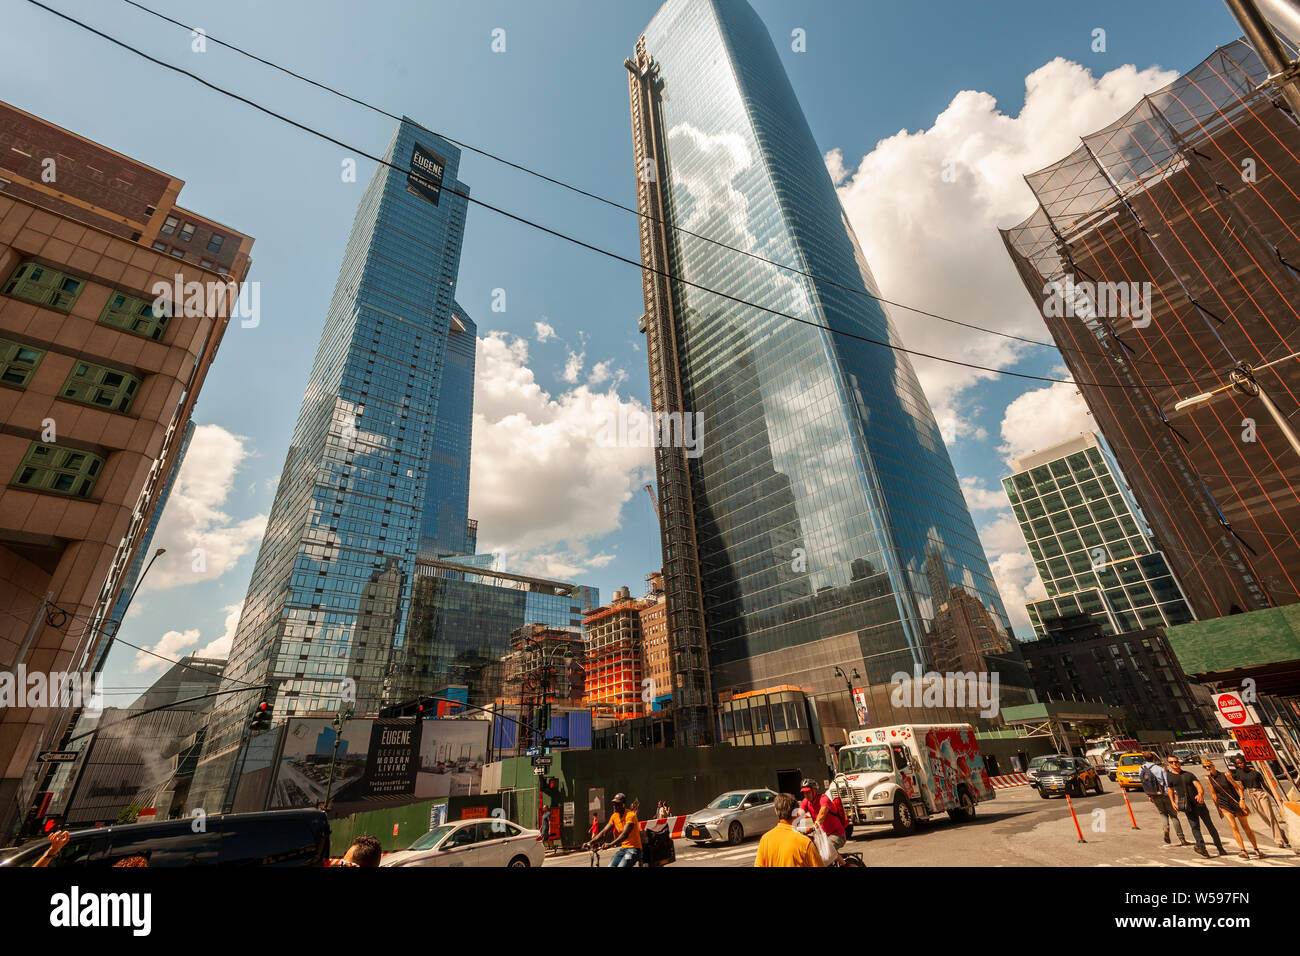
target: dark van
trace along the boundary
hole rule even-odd
[[[206,818],[204,831],[195,833],[193,818],[121,825],[73,832],[67,845],[49,866],[64,868],[104,868],[120,865],[159,867],[198,866],[324,866],[329,858],[330,827],[324,811],[303,809],[249,813],[212,814]],[[0,867],[31,867],[50,846],[45,838],[14,849],[0,851]]]

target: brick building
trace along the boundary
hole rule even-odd
[[[180,452],[182,436],[250,265],[251,238],[176,205],[183,181],[0,102],[0,670],[83,671],[100,643],[118,624],[106,619]],[[0,832],[10,833],[16,807],[29,805],[32,793],[18,791],[39,741],[58,746],[47,725],[67,712],[54,708],[5,708],[0,717]],[[159,285],[203,292],[178,308],[159,307]]]

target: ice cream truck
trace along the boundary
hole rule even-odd
[[[927,821],[944,811],[957,822],[972,820],[978,803],[996,797],[972,728],[967,724],[897,725],[851,731],[848,744],[838,751],[838,769],[827,795],[842,801],[848,821],[855,826],[892,825],[898,833],[911,834],[919,821]]]

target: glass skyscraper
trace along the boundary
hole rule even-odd
[[[378,709],[401,662],[417,554],[423,538],[455,552],[465,548],[469,446],[468,410],[472,403],[473,354],[474,326],[454,302],[467,202],[451,190],[469,191],[457,178],[460,150],[404,118],[390,144],[361,198],[231,652],[222,687],[270,683],[275,718],[338,708],[349,679],[355,682],[355,713]],[[226,696],[218,705],[192,793],[192,806],[222,806],[247,718],[258,697],[256,693]],[[444,433],[440,412],[445,407],[452,422]]]
[[[419,552],[433,556],[473,554],[476,543],[468,516],[468,504],[476,342],[476,325],[459,304],[453,301],[451,322],[447,341],[432,452],[428,465],[428,478]]]
[[[1084,434],[1013,462],[1014,473],[1002,482],[1048,598],[1025,605],[1037,636],[1041,638],[1055,619],[1088,614],[1106,635],[1185,623],[1194,619],[1188,603],[1165,558],[1157,546],[1125,478],[1107,448],[1091,433]]]
[[[657,461],[675,684],[720,695],[792,683],[824,698],[823,723],[857,727],[849,695],[833,668],[856,668],[878,692],[896,672],[927,663],[925,636],[936,611],[931,581],[964,587],[1010,627],[940,432],[906,354],[853,336],[901,345],[875,284],[768,31],[745,0],[669,0],[653,18],[628,62],[646,300],[645,330],[654,410],[703,414],[703,453],[695,460],[666,448]],[[691,650],[701,623],[690,616],[701,606],[707,665]]]

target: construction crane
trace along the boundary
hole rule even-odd
[[[657,519],[662,520],[660,515],[658,502],[652,485],[648,483],[643,486],[643,487],[649,497]]]

